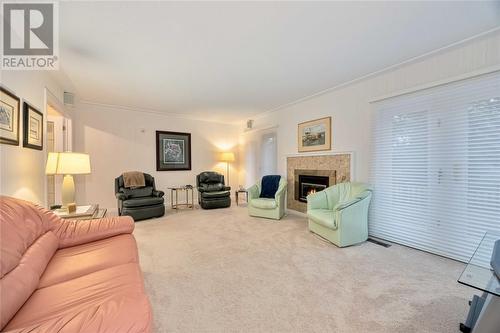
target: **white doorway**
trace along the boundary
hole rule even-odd
[[[260,154],[260,178],[266,175],[273,175],[277,174],[277,137],[276,132],[268,132],[261,135]]]
[[[47,95],[46,113],[47,117],[47,126],[46,153],[54,152],[72,151],[72,122],[64,108],[64,105],[57,100],[49,91]],[[48,207],[61,203],[61,197],[62,177],[55,175],[46,175],[46,203]]]

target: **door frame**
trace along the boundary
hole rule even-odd
[[[63,118],[63,126],[66,126],[67,120],[68,118],[71,126],[72,118],[66,107],[62,101],[51,91],[45,86],[44,93],[44,113],[45,117],[44,128],[45,133],[47,133],[48,109],[49,106],[56,110]],[[43,196],[45,205],[48,206],[48,199],[47,195],[48,191],[48,183],[47,178],[44,171],[44,194]],[[44,164],[42,169],[45,170],[45,166],[47,161],[47,134],[44,137],[44,147],[43,151],[44,155]],[[68,132],[66,132],[66,140],[70,139],[69,143],[69,147],[72,148],[72,133],[70,133],[70,137],[68,139]]]

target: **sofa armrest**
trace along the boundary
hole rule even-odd
[[[224,186],[223,189],[223,191],[230,191],[231,189],[231,187],[229,186]]]
[[[308,195],[307,198],[307,210],[322,209],[327,209],[328,207],[328,202],[325,191],[321,191]]]
[[[259,198],[260,194],[260,192],[259,188],[257,184],[256,184],[252,186],[247,190],[248,194],[248,201],[250,201],[253,199]]]
[[[153,190],[152,195],[155,197],[163,197],[165,193],[163,192],[165,191],[157,190]]]
[[[61,219],[60,222],[54,225],[52,230],[59,239],[59,248],[65,248],[91,242],[107,238],[122,234],[129,234],[133,232],[134,228],[134,220],[128,216],[122,216],[118,217],[114,217],[98,219],[82,220],[71,220]]]

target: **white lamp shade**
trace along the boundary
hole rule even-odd
[[[222,162],[233,162],[235,160],[235,156],[233,152],[224,152],[220,154],[220,156],[219,160]]]
[[[57,165],[58,161],[59,153],[55,152],[49,152],[47,160],[45,173],[48,175],[52,175],[56,174],[57,169]]]
[[[60,174],[64,175],[87,174],[91,173],[90,161],[90,157],[88,154],[69,152],[62,152],[60,153],[49,153],[46,166],[46,174]]]

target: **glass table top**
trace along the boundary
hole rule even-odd
[[[493,233],[487,232],[458,280],[459,283],[466,285],[497,296],[500,296],[500,279],[495,274],[490,263],[494,245],[495,242],[500,239],[500,233]]]

